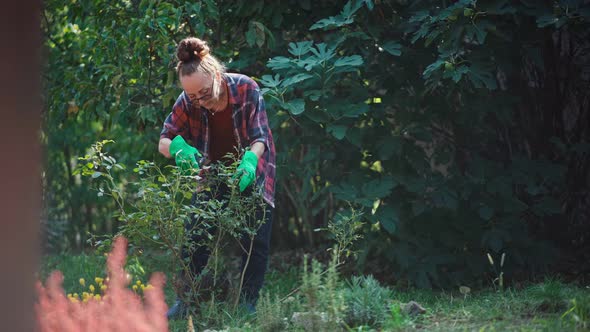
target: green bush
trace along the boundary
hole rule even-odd
[[[238,163],[237,158],[231,165],[215,164],[204,177],[199,176],[198,170],[194,170],[188,175],[175,166],[166,166],[163,170],[153,162],[141,160],[133,170],[138,176],[135,181],[123,184],[117,182],[113,172],[127,169],[103,150],[103,146],[113,141],[103,141],[93,144],[89,154],[79,159],[83,161],[75,171],[84,176],[89,176],[97,180],[96,185],[99,197],[109,196],[118,204],[120,224],[118,235],[126,236],[131,246],[141,250],[145,248],[162,250],[169,255],[173,266],[180,270],[184,280],[191,285],[188,298],[215,301],[215,296],[219,290],[228,287],[221,262],[222,250],[227,241],[239,241],[243,233],[250,241],[250,246],[241,248],[249,258],[252,252],[252,246],[257,230],[264,221],[264,215],[261,220],[256,219],[256,210],[265,206],[261,192],[253,191],[253,195],[241,195],[237,186],[237,180],[233,176]],[[198,276],[192,275],[189,266],[189,262],[182,259],[182,247],[193,251],[197,246],[205,246],[211,251],[211,256],[203,272]],[[237,306],[247,264],[243,270],[236,285],[234,308]],[[105,236],[95,242],[99,248],[109,247],[114,236]],[[189,236],[198,234],[203,239],[199,244],[189,240]],[[223,197],[217,194],[222,185],[230,189]],[[190,230],[184,226],[192,222],[193,216],[195,221],[194,227]],[[202,199],[207,194],[211,194],[214,198]],[[209,231],[212,226],[216,229],[215,234]],[[197,184],[202,190],[196,190]],[[193,193],[196,197],[192,203]]]
[[[378,281],[370,275],[368,276],[353,276],[344,290],[344,299],[346,304],[345,322],[350,326],[368,325],[378,327],[382,325],[386,318],[389,312],[389,308],[393,299],[393,291],[380,285]]]

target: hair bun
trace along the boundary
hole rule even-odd
[[[179,61],[184,62],[189,62],[193,61],[200,60],[209,53],[209,48],[206,42],[197,38],[193,37],[183,39],[178,45],[177,50],[177,57]]]

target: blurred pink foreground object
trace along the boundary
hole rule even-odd
[[[153,332],[168,331],[168,322],[166,316],[167,307],[163,291],[165,276],[161,273],[154,273],[150,279],[149,283],[152,287],[144,293],[144,304],[139,296],[126,287],[129,283],[124,268],[126,257],[127,240],[121,236],[115,239],[113,248],[107,259],[107,264],[109,280],[106,290],[101,300],[91,299],[86,302],[80,301],[72,301],[67,298],[62,287],[63,277],[61,271],[54,271],[47,280],[44,288],[39,280],[36,285],[38,297],[35,306],[38,330],[42,332],[76,332],[80,331],[135,332]]]

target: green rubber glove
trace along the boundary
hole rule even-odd
[[[184,140],[182,136],[178,135],[172,141],[169,148],[169,152],[175,159],[176,164],[185,174],[192,169],[198,170],[199,166],[196,160],[195,155],[201,157],[200,152],[195,148],[191,146]]]
[[[235,177],[241,176],[239,184],[240,192],[242,192],[249,186],[254,182],[256,175],[256,170],[258,162],[258,157],[254,152],[250,151],[246,151],[239,166],[237,167],[237,171]]]

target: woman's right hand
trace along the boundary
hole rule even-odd
[[[197,170],[199,169],[199,166],[195,156],[202,157],[201,153],[196,148],[191,146],[186,142],[182,136],[178,135],[171,141],[170,146],[170,155],[175,158],[176,165],[183,171],[188,171],[192,169]]]

